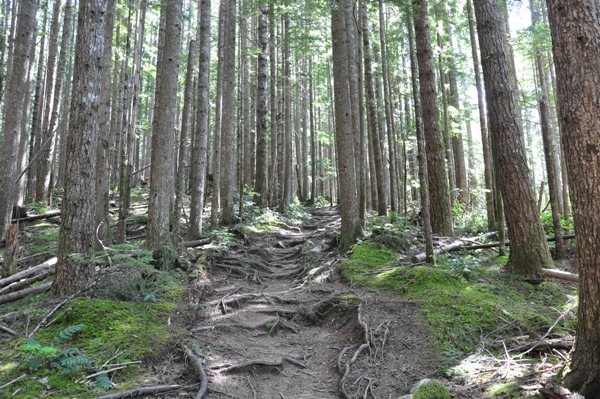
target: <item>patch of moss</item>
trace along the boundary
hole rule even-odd
[[[179,255],[172,246],[168,245],[163,245],[153,250],[153,258],[154,260],[153,265],[156,269],[164,271],[168,271],[173,269],[178,266],[179,260]]]
[[[448,357],[458,360],[481,344],[481,338],[486,339],[490,345],[494,340],[522,335],[520,331],[526,331],[530,334],[542,336],[554,323],[560,312],[573,305],[563,288],[555,282],[544,282],[536,286],[499,271],[494,267],[482,267],[478,260],[465,257],[458,259],[446,259],[437,266],[400,267],[376,272],[389,266],[394,255],[390,251],[368,244],[356,247],[350,259],[340,266],[344,276],[365,286],[396,295],[402,299],[417,303],[437,347]],[[555,333],[573,333],[575,320],[563,320],[553,329]]]
[[[350,259],[346,260],[341,266],[342,275],[349,280],[357,282],[365,282],[368,278],[368,273],[390,267],[392,263],[397,257],[394,252],[387,248],[376,243],[368,241],[360,245],[354,247],[351,254]]]
[[[501,384],[497,384],[489,388],[489,393],[492,398],[501,399],[511,399],[520,397],[520,384],[516,381],[512,381],[507,383]]]
[[[413,399],[451,399],[450,393],[443,383],[433,380],[432,381],[422,386],[413,392]]]

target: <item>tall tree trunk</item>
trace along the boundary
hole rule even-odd
[[[574,220],[577,230],[577,244],[576,255],[579,277],[579,299],[576,343],[569,372],[565,378],[565,385],[589,399],[600,396],[600,339],[598,327],[600,323],[600,295],[598,288],[600,281],[600,235],[600,158],[600,121],[598,117],[600,110],[600,87],[597,83],[600,79],[600,6],[596,0],[578,0],[569,2],[568,7],[563,1],[547,0],[556,72],[559,120],[570,185]]]
[[[277,112],[276,77],[277,60],[275,46],[275,15],[274,3],[271,1],[269,8],[269,42],[270,76],[270,129],[271,161],[269,169],[270,171],[270,204],[274,207],[278,203],[279,193],[279,178],[277,156],[279,150],[277,136],[278,138]]]
[[[290,39],[289,28],[290,22],[289,15],[287,12],[283,18],[283,35],[284,39],[283,58],[283,73],[282,77],[283,85],[283,151],[282,155],[283,163],[283,194],[280,203],[279,211],[282,213],[290,207],[293,181],[292,129],[291,100],[291,72],[290,49]]]
[[[38,63],[36,77],[36,83],[34,103],[32,114],[31,131],[29,141],[29,166],[27,174],[27,183],[25,203],[30,204],[35,202],[35,195],[37,176],[37,167],[39,160],[39,155],[41,143],[41,128],[43,117],[43,96],[45,89],[44,73],[45,49],[45,43],[46,35],[43,35],[40,43],[40,50],[38,56]],[[47,21],[47,13],[44,13],[41,29],[42,33],[46,31]],[[43,4],[42,9],[47,8],[46,4]]]
[[[200,13],[199,54],[198,101],[197,120],[190,164],[191,168],[190,186],[191,192],[190,219],[190,239],[198,239],[202,231],[202,214],[204,206],[204,194],[206,182],[207,166],[207,145],[209,132],[210,90],[210,49],[211,37],[210,33],[211,15],[211,0],[201,0],[199,12]]]
[[[185,184],[186,154],[186,145],[188,137],[188,132],[190,124],[190,115],[192,107],[193,97],[193,75],[195,63],[196,49],[195,41],[190,40],[189,45],[184,94],[184,104],[181,119],[181,130],[179,144],[179,150],[177,170],[175,185],[175,192],[176,196],[174,210],[173,239],[176,247],[180,240],[180,221],[182,214],[184,188]]]
[[[222,102],[223,100],[223,110],[221,136],[222,151],[221,156],[221,195],[223,212],[221,220],[222,224],[227,225],[233,224],[235,220],[234,199],[235,148],[235,125],[236,121],[235,114],[235,64],[236,32],[236,0],[229,0],[227,31],[224,50],[225,51],[223,72],[224,76]]]
[[[474,3],[480,42],[487,101],[490,120],[490,129],[498,162],[499,177],[506,214],[506,218],[511,244],[507,269],[515,273],[535,278],[540,276],[540,268],[548,268],[553,266],[539,214],[536,209],[526,158],[522,127],[520,123],[518,106],[512,90],[514,77],[509,70],[509,62],[505,44],[507,39],[499,13],[497,2],[493,0],[481,0]]]
[[[5,108],[5,116],[3,124],[3,133],[0,139],[0,187],[3,187],[0,191],[0,239],[4,238],[11,222],[15,183],[19,162],[18,157],[20,141],[22,120],[24,112],[23,107],[26,91],[29,68],[29,63],[33,61],[29,58],[30,48],[35,45],[36,18],[39,2],[38,0],[24,0],[20,2],[19,14],[14,44],[13,63],[13,72],[8,84]]]
[[[44,106],[41,141],[42,145],[40,148],[40,162],[38,162],[36,196],[35,202],[47,202],[48,198],[48,192],[50,181],[51,166],[54,150],[54,133],[51,129],[50,124],[51,115],[54,115],[55,99],[57,104],[60,102],[60,94],[55,92],[57,87],[59,78],[62,85],[62,79],[56,72],[59,40],[61,0],[56,0],[53,7],[52,20],[50,28],[50,33],[48,51],[48,61],[46,67],[46,82]],[[66,29],[63,32],[63,40],[69,36]]]
[[[258,23],[258,46],[259,52],[258,56],[257,77],[257,96],[256,119],[257,142],[256,155],[256,185],[255,189],[256,193],[254,200],[257,206],[263,208],[268,206],[268,176],[267,172],[268,160],[268,145],[267,141],[268,125],[267,70],[267,44],[268,40],[267,23],[267,10],[264,4],[260,4],[259,9],[260,13]]]
[[[565,250],[562,235],[560,196],[560,187],[556,147],[550,119],[549,104],[551,98],[550,93],[547,70],[543,58],[541,49],[537,49],[535,61],[539,86],[538,97],[538,103],[545,160],[551,209],[555,240],[555,258],[561,260],[565,258]],[[530,6],[532,17],[532,26],[541,22],[540,10],[535,0],[530,0]]]
[[[101,70],[102,76],[101,95],[99,113],[99,132],[96,159],[96,198],[94,224],[96,243],[95,248],[98,249],[103,245],[110,245],[112,238],[110,233],[109,202],[110,164],[109,164],[111,147],[110,126],[110,118],[111,100],[110,96],[111,86],[112,43],[113,39],[116,0],[108,0],[106,12],[106,25],[104,41],[105,44]]]
[[[367,96],[369,131],[370,143],[373,149],[373,158],[375,174],[375,180],[372,173],[371,185],[376,188],[377,195],[376,202],[374,198],[373,204],[377,203],[377,211],[380,216],[387,216],[387,207],[383,158],[381,150],[380,133],[378,122],[379,117],[378,115],[373,74],[373,70],[371,56],[371,49],[369,36],[368,15],[365,3],[362,16],[363,38],[364,65],[366,92]]]
[[[210,229],[217,229],[219,219],[218,215],[221,202],[221,167],[223,112],[222,113],[223,101],[223,91],[224,93],[223,83],[225,79],[224,69],[225,61],[225,46],[227,35],[229,4],[229,0],[224,0],[220,2],[219,13],[218,55],[215,107],[215,122],[213,140],[213,152],[212,159],[213,185],[210,220]]]
[[[429,263],[434,263],[433,232],[431,223],[429,194],[428,185],[428,169],[425,142],[425,134],[422,120],[423,114],[419,92],[419,69],[417,65],[417,60],[414,35],[411,16],[407,12],[407,24],[409,35],[409,42],[411,77],[413,95],[417,141],[417,154],[419,174],[421,206],[421,212],[423,221],[426,249],[426,261]],[[407,4],[410,10],[412,4],[411,0],[407,0]]]
[[[57,271],[52,290],[55,295],[69,295],[86,285],[94,273],[94,265],[89,261],[93,255],[94,236],[95,174],[95,160],[96,154],[102,74],[102,62],[104,49],[106,0],[80,0],[79,7],[78,33],[76,42],[72,100],[71,104],[69,129],[67,137],[67,155],[65,174],[65,184],[61,212],[62,221],[59,238]]]
[[[390,189],[390,200],[391,210],[396,213],[399,211],[398,204],[397,188],[398,182],[397,178],[398,174],[395,160],[396,160],[395,142],[394,138],[395,134],[395,129],[389,79],[388,60],[386,45],[385,23],[383,1],[379,0],[379,30],[380,36],[381,58],[383,85],[384,97],[385,115],[387,130],[388,147],[389,157]]]
[[[459,115],[450,115],[450,122],[455,172],[456,178],[457,200],[465,206],[468,200],[468,194],[467,171],[465,159],[463,137],[460,126],[461,124]],[[457,113],[461,109],[460,104],[458,86],[456,72],[456,65],[450,65],[448,76],[450,87],[449,103]],[[455,59],[451,58],[449,62],[453,63]]]
[[[351,109],[349,101],[350,95],[347,83],[349,79],[349,73],[346,43],[346,20],[344,13],[346,6],[346,0],[336,0],[331,12],[332,18],[331,26],[333,46],[335,105],[336,125],[335,129],[336,147],[338,152],[337,161],[340,186],[340,200],[342,220],[340,242],[340,248],[345,251],[359,238],[364,234],[358,214],[357,184],[354,163],[354,152],[350,113]]]
[[[433,232],[449,236],[454,235],[447,173],[444,164],[444,147],[441,130],[439,109],[437,103],[437,98],[429,22],[427,0],[413,0],[414,19],[420,86],[420,90],[426,147],[428,174],[428,185],[430,197],[431,224]]]
[[[496,225],[494,197],[495,190],[493,166],[493,161],[490,150],[490,140],[488,134],[486,108],[485,110],[484,94],[479,59],[479,52],[477,44],[476,29],[472,6],[472,0],[467,0],[467,6],[472,53],[476,83],[478,104],[479,120],[483,153],[484,167],[486,207],[488,224],[488,230],[491,231],[495,229]]]
[[[157,74],[160,78],[160,83],[157,87],[156,98],[160,115],[154,119],[152,142],[152,160],[150,195],[148,215],[148,232],[146,246],[150,249],[156,249],[160,247],[169,245],[169,212],[172,193],[171,188],[174,175],[174,166],[172,149],[174,144],[174,130],[176,115],[176,100],[178,85],[180,38],[182,23],[182,0],[171,0],[162,2],[164,8],[160,11],[166,13],[166,31],[162,58],[157,65]]]

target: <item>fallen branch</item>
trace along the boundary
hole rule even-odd
[[[568,338],[548,339],[543,339],[537,342],[529,343],[513,349],[513,350],[518,351],[528,351],[535,350],[539,351],[545,349],[564,349],[569,350],[573,347],[574,341],[574,337],[566,337]]]
[[[49,218],[58,216],[62,215],[60,210],[55,210],[57,211],[51,211],[43,214],[25,217],[23,218],[14,219],[13,218],[12,223],[18,222],[20,223],[25,222],[29,222],[37,220]]]
[[[31,288],[26,289],[11,293],[6,295],[0,296],[0,304],[8,303],[27,297],[27,296],[39,294],[51,288],[52,282],[49,282],[44,284]]]
[[[223,373],[241,369],[247,367],[255,365],[272,367],[283,366],[283,362],[284,360],[297,366],[302,368],[306,368],[306,366],[300,362],[296,360],[286,357],[282,357],[277,360],[272,361],[266,360],[252,360],[242,363],[236,365],[224,366],[213,368],[215,370]]]
[[[16,335],[18,334],[15,331],[7,327],[0,324],[0,330],[1,330],[9,334],[17,336]]]
[[[195,399],[202,399],[207,390],[208,379],[203,367],[202,362],[199,357],[194,354],[186,345],[182,345],[183,348],[186,354],[192,361],[198,373],[200,381],[200,388],[198,392],[195,397]]]
[[[456,250],[461,247],[464,247],[464,245],[461,241],[457,241],[450,244],[434,249],[434,255],[437,255],[449,252]],[[421,253],[414,256],[413,255],[412,262],[414,263],[418,263],[422,262],[426,259],[426,255],[425,253]]]
[[[211,243],[212,239],[210,237],[208,238],[197,240],[186,242],[183,245],[188,248],[192,248],[201,246],[206,245]]]
[[[9,293],[18,291],[35,283],[43,280],[55,273],[54,267],[49,267],[41,272],[41,273],[29,278],[22,281],[15,282],[5,287],[0,289],[0,295],[3,295]]]
[[[126,368],[127,367],[126,365],[124,366],[116,367],[106,370],[101,371],[88,375],[84,377],[80,380],[77,382],[80,382],[84,380],[93,378],[100,375],[119,370]]]
[[[43,263],[37,266],[35,266],[6,278],[0,280],[0,287],[6,286],[12,283],[28,277],[46,269],[52,268],[56,265],[57,261],[57,256],[49,259]]]
[[[579,282],[579,278],[578,274],[575,274],[559,270],[553,269],[542,269],[541,271],[543,276],[574,282]]]
[[[145,395],[154,395],[158,394],[182,389],[185,386],[177,385],[161,385],[157,386],[144,387],[112,394],[100,396],[94,399],[121,399],[132,398]]]
[[[26,377],[26,374],[24,374],[16,378],[1,386],[0,385],[0,390],[5,388],[14,383]]]

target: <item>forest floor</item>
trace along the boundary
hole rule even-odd
[[[396,398],[410,389],[414,383],[432,374],[442,363],[430,342],[429,335],[419,318],[416,305],[349,285],[341,279],[334,265],[340,260],[330,249],[339,229],[340,217],[335,209],[310,210],[311,218],[300,226],[284,226],[271,233],[248,238],[224,257],[216,260],[210,273],[194,285],[205,305],[199,308],[190,330],[192,337],[198,345],[211,351],[209,373],[211,382],[207,398],[318,398],[361,397]]]
[[[119,398],[102,391],[115,386],[118,392],[148,386],[171,387],[171,392],[142,397],[180,398],[196,396],[202,385],[193,361],[200,361],[209,386],[204,398],[261,398],[300,399],[356,398],[397,399],[423,378],[439,378],[450,390],[453,399],[539,397],[547,380],[561,368],[573,343],[576,285],[555,280],[533,284],[502,272],[503,257],[498,258],[490,251],[440,255],[436,266],[411,263],[410,258],[423,247],[419,229],[403,221],[375,217],[369,222],[367,238],[346,255],[335,249],[341,220],[336,208],[306,209],[300,217],[283,218],[268,211],[252,222],[212,233],[212,244],[182,249],[178,268],[163,272],[152,267],[152,255],[139,244],[147,220],[144,205],[136,205],[128,227],[129,244],[113,247],[98,256],[99,283],[83,297],[68,301],[34,336],[31,331],[62,300],[46,292],[2,305],[3,284],[0,278],[0,398]],[[56,252],[57,218],[35,222],[22,228],[24,254],[41,254],[19,262],[20,272],[47,259]],[[437,237],[438,246],[448,242],[446,238]]]

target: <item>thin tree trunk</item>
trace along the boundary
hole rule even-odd
[[[257,77],[257,96],[256,119],[257,140],[256,157],[256,189],[257,195],[253,198],[256,205],[263,208],[268,206],[268,176],[267,172],[268,160],[268,150],[267,135],[268,129],[267,78],[267,46],[268,42],[267,21],[268,16],[265,5],[259,4],[259,10],[260,12],[258,22],[258,46],[259,52],[258,56]]]
[[[283,73],[282,77],[283,83],[283,113],[284,117],[283,136],[283,195],[280,204],[279,211],[282,213],[289,208],[291,201],[293,178],[292,130],[291,99],[291,72],[290,49],[290,41],[289,28],[290,22],[289,15],[287,12],[283,18],[283,32],[284,38],[283,61]]]
[[[226,28],[227,32],[224,47],[225,54],[223,72],[224,76],[223,85],[223,110],[221,136],[222,151],[221,156],[221,182],[215,182],[221,185],[221,196],[223,212],[221,220],[222,224],[227,225],[233,224],[235,220],[234,200],[235,145],[235,125],[236,121],[235,114],[235,64],[236,32],[236,0],[229,0],[228,16]]]
[[[365,3],[362,16],[363,38],[364,66],[366,91],[367,97],[369,130],[370,142],[372,146],[372,151],[375,174],[375,180],[371,174],[371,185],[376,188],[377,197],[373,199],[373,204],[377,203],[377,211],[380,216],[387,216],[387,207],[383,158],[381,151],[380,134],[378,123],[378,116],[374,85],[368,24],[368,15]]]
[[[561,260],[565,258],[565,250],[562,235],[560,195],[560,186],[558,174],[558,167],[556,146],[554,140],[554,134],[550,131],[552,130],[549,112],[550,93],[547,72],[541,51],[538,48],[535,61],[539,81],[538,102],[544,151],[548,183],[548,187],[555,238],[555,258]],[[535,0],[530,0],[530,6],[532,17],[532,26],[541,22],[540,12]]]
[[[483,152],[484,167],[486,207],[488,224],[488,230],[492,231],[496,228],[495,207],[494,201],[495,193],[495,188],[492,156],[490,150],[490,142],[487,125],[487,115],[485,106],[484,95],[479,58],[479,52],[477,42],[475,23],[472,6],[472,0],[467,0],[467,5],[469,25],[472,53],[477,91],[479,119]]]

